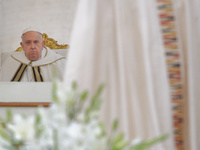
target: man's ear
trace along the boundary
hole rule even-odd
[[[45,45],[45,41],[43,40],[42,45],[44,48]]]
[[[23,47],[23,43],[21,41],[20,43],[21,47]]]

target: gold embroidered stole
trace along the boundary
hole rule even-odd
[[[32,67],[32,71],[35,83],[36,82],[43,82],[43,78],[41,74],[40,67],[38,66],[34,67]]]
[[[12,82],[14,81],[16,82],[20,82],[24,74],[26,69],[27,69],[28,65],[21,63],[16,72],[11,80]],[[34,66],[36,67],[32,67],[32,71],[33,77],[35,82],[42,82],[44,81],[42,76],[40,66]]]
[[[22,78],[24,73],[27,68],[28,65],[21,63],[16,72],[11,80],[12,81],[17,81],[17,82],[21,81]]]

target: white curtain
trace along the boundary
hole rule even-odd
[[[103,96],[103,104],[101,112],[101,119],[109,126],[113,120],[117,118],[120,122],[120,126],[119,131],[123,131],[128,139],[139,138],[143,139],[155,137],[167,133],[171,136],[164,142],[156,146],[155,149],[162,150],[174,150],[172,130],[173,130],[171,108],[171,102],[169,94],[169,90],[166,64],[165,63],[165,55],[161,37],[157,8],[157,4],[155,0],[81,0],[79,3],[73,28],[69,54],[66,68],[64,85],[67,86],[73,81],[77,81],[80,89],[88,89],[92,94],[102,82],[105,86]]]
[[[183,51],[183,57],[185,72],[184,71],[185,87],[185,103],[184,112],[185,116],[184,121],[184,129],[185,129],[184,133],[185,140],[184,138],[185,149],[192,150],[200,150],[200,120],[199,116],[200,112],[200,60],[200,0],[174,0],[174,7],[176,11],[177,24],[177,28],[180,35],[179,35],[181,47]]]

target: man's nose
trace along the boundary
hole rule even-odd
[[[35,48],[35,44],[33,43],[31,43],[30,48],[34,49]]]

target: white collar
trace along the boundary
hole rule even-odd
[[[12,55],[11,56],[11,57],[20,62],[26,64],[30,64],[32,62],[32,66],[37,66],[46,65],[54,62],[65,57],[62,56],[57,54],[51,50],[47,49],[48,48],[44,48],[42,52],[42,55],[40,59],[35,61],[33,61],[28,60],[23,51],[21,52],[16,53]]]

